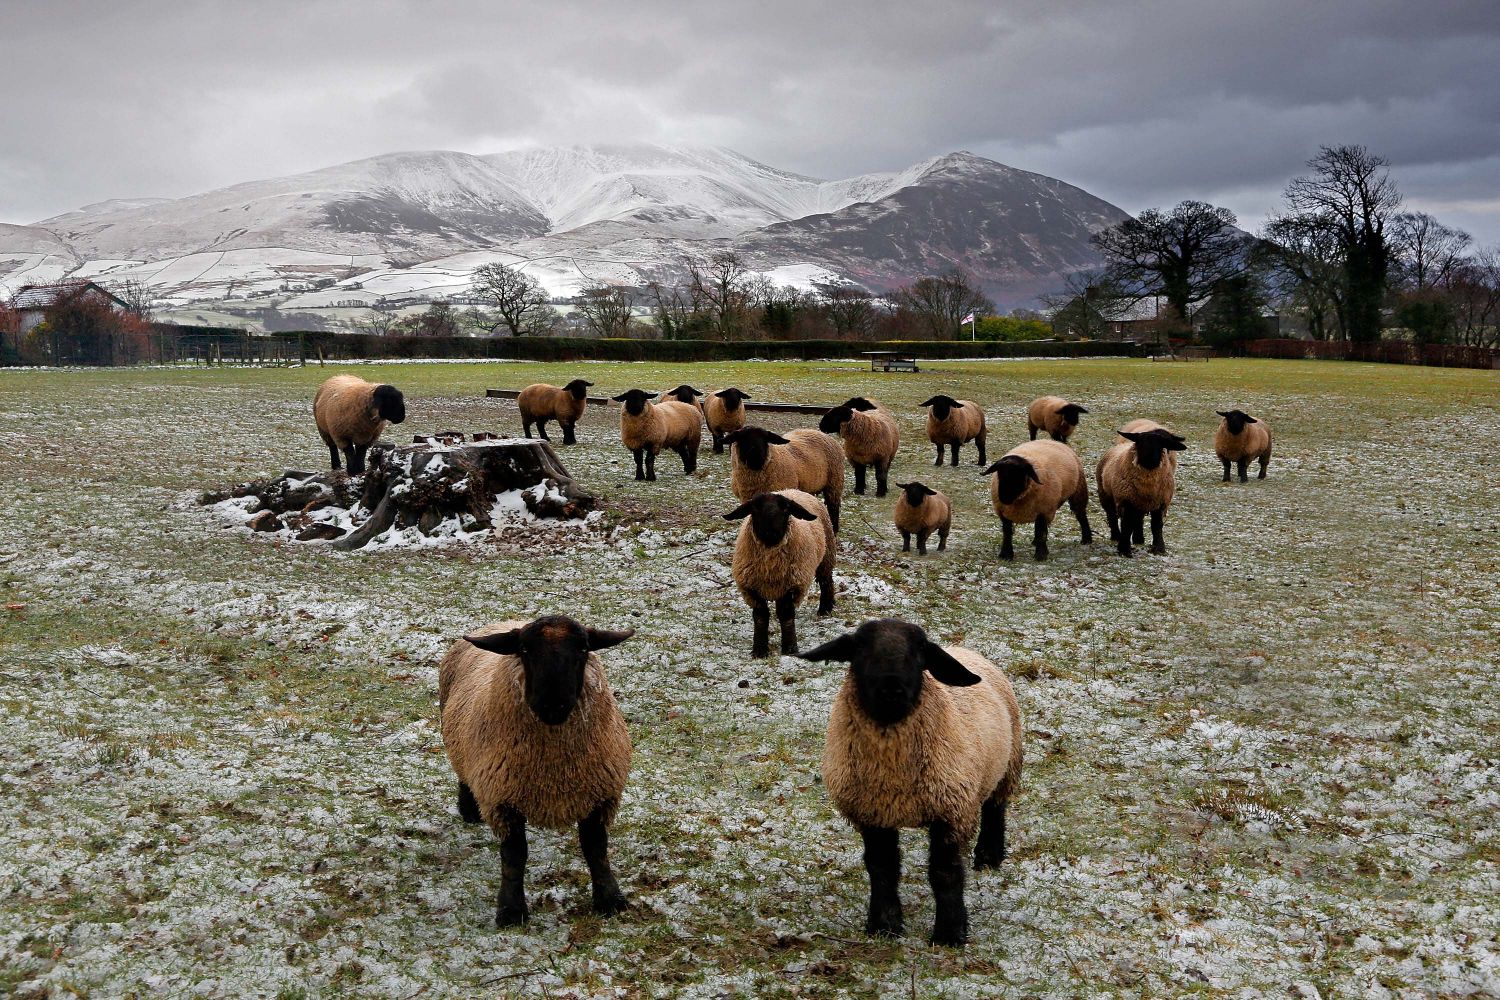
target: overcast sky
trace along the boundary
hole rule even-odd
[[[1389,158],[1408,203],[1470,230],[1482,242],[1500,244],[1500,0],[1258,0],[1230,5],[1192,0],[992,0],[982,3],[775,0],[500,3],[273,0],[215,3],[0,0],[0,221],[26,223],[106,198],[181,195],[395,150],[445,148],[481,153],[537,144],[625,141],[725,145],[777,166],[827,178],[897,168],[934,154],[965,149],[1076,184],[1131,211],[1193,197],[1229,206],[1253,230],[1319,144],[1363,143]]]

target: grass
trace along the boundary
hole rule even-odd
[[[23,996],[871,996],[1275,995],[1458,996],[1500,992],[1495,665],[1500,660],[1499,379],[1494,373],[1354,364],[1254,361],[1172,365],[1100,360],[945,363],[919,375],[874,375],[850,363],[367,365],[354,370],[404,388],[410,416],[397,435],[451,428],[519,431],[513,403],[483,399],[483,389],[586,376],[602,389],[741,386],[757,398],[831,402],[869,392],[902,415],[904,448],[893,479],[919,478],[953,498],[956,525],[946,554],[902,556],[887,500],[847,499],[835,616],[800,623],[808,647],[874,615],[896,614],[985,653],[1012,673],[1027,721],[1026,787],[1012,808],[1012,856],[999,872],[970,878],[973,945],[955,952],[924,945],[933,914],[918,834],[905,836],[908,938],[886,943],[862,935],[865,877],[853,832],[831,812],[817,775],[823,728],[841,674],[832,664],[749,660],[749,615],[729,583],[725,461],[704,451],[702,478],[685,479],[664,456],[657,484],[635,484],[610,411],[591,409],[565,462],[608,512],[572,544],[505,542],[348,555],[249,537],[190,504],[197,491],[324,460],[308,401],[330,369],[0,372],[0,650],[0,990]],[[589,914],[586,872],[571,835],[532,835],[529,928],[498,933],[491,924],[500,853],[488,833],[459,824],[435,718],[435,663],[452,638],[483,622],[556,611],[639,634],[605,658],[637,745],[630,786],[612,837],[616,866],[635,909],[609,922]],[[1051,562],[997,562],[999,528],[974,465],[934,470],[916,404],[937,390],[986,403],[994,459],[1024,436],[1024,403],[1046,391],[1076,398],[1091,409],[1075,442],[1089,467],[1125,418],[1151,415],[1188,436],[1164,556],[1120,560],[1105,543],[1083,548],[1065,515],[1053,530]],[[1224,485],[1210,447],[1216,408],[1263,415],[1276,437],[1267,481]]]

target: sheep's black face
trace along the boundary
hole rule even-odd
[[[387,384],[383,384],[376,387],[372,395],[374,407],[379,418],[388,421],[393,424],[399,424],[403,422],[406,414],[403,395],[399,389]]]
[[[948,395],[935,395],[928,400],[920,404],[921,407],[931,407],[933,416],[939,420],[946,420],[952,410],[964,406],[961,402]]]
[[[1256,419],[1237,409],[1229,411],[1215,411],[1224,419],[1230,433],[1236,436],[1243,432],[1246,425],[1258,422]]]
[[[853,410],[849,405],[842,405],[832,409],[821,418],[818,428],[825,433],[836,433],[840,431],[843,425],[852,418]]]
[[[1137,463],[1143,469],[1152,470],[1159,466],[1167,451],[1184,451],[1186,446],[1183,438],[1168,431],[1155,429],[1144,432],[1121,432],[1123,437],[1134,443]]]
[[[926,496],[937,495],[935,491],[918,482],[904,484],[896,483],[897,488],[903,490],[906,502],[910,506],[914,508],[920,507]]]
[[[789,520],[795,518],[806,521],[817,521],[817,515],[789,498],[776,493],[762,493],[723,516],[727,520],[740,520],[749,516],[753,534],[761,544],[768,548],[773,548],[781,544],[787,535]]]
[[[1058,413],[1066,424],[1076,426],[1079,422],[1080,415],[1088,412],[1086,408],[1074,403],[1069,403],[1059,409]]]
[[[741,405],[742,400],[751,398],[749,394],[732,387],[717,392],[713,395],[723,400],[725,412],[736,412]]]
[[[1002,503],[1009,504],[1018,500],[1032,482],[1040,482],[1034,467],[1030,461],[1018,455],[1008,455],[990,465],[985,471],[986,476],[993,473],[996,477],[997,496]]]
[[[744,427],[725,436],[724,441],[733,448],[733,458],[756,472],[764,467],[771,446],[788,444],[788,440],[782,436],[758,427]]]
[[[586,396],[586,390],[593,385],[593,383],[582,379],[574,379],[568,383],[563,387],[575,400],[583,400]]]
[[[633,630],[618,631],[588,629],[568,616],[541,617],[518,630],[486,636],[467,636],[467,641],[486,651],[519,657],[522,663],[525,702],[539,720],[550,726],[562,725],[571,716],[582,692],[590,652],[615,645],[633,635]]]
[[[667,399],[686,403],[691,405],[696,403],[696,398],[704,394],[687,384],[683,384],[665,394]]]
[[[802,658],[815,661],[835,660],[848,663],[860,707],[872,721],[883,726],[899,723],[915,710],[920,701],[925,670],[940,682],[953,686],[969,686],[980,682],[981,678],[971,672],[938,645],[929,641],[921,627],[896,619],[877,619],[863,624],[856,630],[802,654]]]
[[[657,393],[650,393],[637,389],[633,389],[612,398],[616,401],[622,402],[627,413],[637,417],[643,413],[647,402],[655,397]]]
[[[853,410],[865,412],[876,409],[875,403],[864,397],[852,397],[842,405]]]

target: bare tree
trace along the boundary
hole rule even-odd
[[[124,303],[127,310],[148,323],[152,321],[154,316],[154,297],[148,285],[139,279],[125,279],[108,285],[107,290]]]
[[[493,322],[489,330],[492,335],[503,326],[514,336],[528,335],[545,330],[548,323],[548,298],[539,283],[527,273],[497,262],[477,267],[471,277],[473,296],[490,311]]]
[[[1456,335],[1459,342],[1471,346],[1500,347],[1500,245],[1483,249],[1456,265],[1449,281],[1449,290],[1454,309]]]
[[[1427,213],[1403,212],[1392,217],[1390,242],[1409,286],[1418,292],[1445,284],[1473,241],[1468,233],[1445,225]]]
[[[1288,291],[1288,305],[1306,318],[1309,335],[1316,340],[1345,339],[1347,303],[1343,249],[1335,232],[1321,216],[1306,214],[1287,214],[1271,219],[1264,228],[1259,253],[1278,284]]]
[[[958,338],[962,320],[968,313],[986,314],[995,312],[994,303],[975,286],[967,274],[956,269],[936,277],[925,277],[894,293],[891,297],[898,307],[911,313],[933,340],[949,340]]]
[[[1307,163],[1314,173],[1291,180],[1283,194],[1291,213],[1328,229],[1335,238],[1342,263],[1346,331],[1351,341],[1378,341],[1381,327],[1381,308],[1387,291],[1393,255],[1386,230],[1403,200],[1388,172],[1388,161],[1357,144],[1323,148]]]
[[[1111,279],[1135,298],[1157,295],[1163,297],[1177,320],[1187,322],[1190,303],[1204,298],[1221,282],[1244,273],[1248,266],[1248,247],[1245,235],[1237,229],[1234,212],[1199,201],[1185,200],[1166,213],[1152,208],[1095,234],[1091,240],[1099,250]]]
[[[376,309],[372,309],[370,312],[351,321],[351,325],[359,332],[367,335],[379,337],[391,336],[396,330],[399,324],[398,318],[394,312]]]
[[[721,340],[732,339],[744,328],[748,302],[747,292],[751,273],[744,261],[736,252],[727,250],[713,253],[705,260],[684,257],[683,264],[688,273],[690,293],[695,303],[710,318],[713,330]]]
[[[619,286],[598,286],[582,290],[577,308],[590,334],[602,338],[624,338],[630,336],[633,320],[634,293],[629,289]]]
[[[690,288],[653,278],[645,287],[645,292],[655,324],[664,339],[684,339],[691,333],[697,313]]]
[[[1125,318],[1133,301],[1106,273],[1082,271],[1069,274],[1060,290],[1043,296],[1042,301],[1051,313],[1051,324],[1055,335],[1085,339],[1108,339],[1118,322]]]
[[[876,310],[872,294],[864,289],[854,285],[818,285],[817,289],[823,300],[824,312],[836,335],[842,339],[862,340],[871,338],[876,322]]]

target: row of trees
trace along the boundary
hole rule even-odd
[[[1263,334],[1267,305],[1302,316],[1312,338],[1370,342],[1394,326],[1418,341],[1500,346],[1500,248],[1472,252],[1470,236],[1422,212],[1405,212],[1387,161],[1359,145],[1324,147],[1308,164],[1311,171],[1286,185],[1282,206],[1255,237],[1239,229],[1233,212],[1198,201],[1185,201],[1168,211],[1152,209],[1098,233],[1093,240],[1105,263],[1101,272],[1074,275],[1053,299],[1055,324],[1092,337],[1118,320],[1132,303],[1153,295],[1165,304],[1160,323],[1164,334],[1188,334],[1193,304],[1212,299],[1196,330],[1206,339],[1223,345]]]

